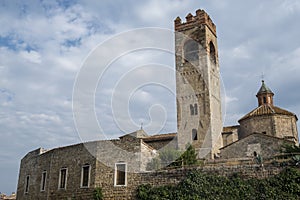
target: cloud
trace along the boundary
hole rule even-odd
[[[236,124],[238,119],[257,106],[255,95],[260,86],[261,73],[264,72],[267,85],[275,92],[275,103],[300,115],[299,93],[300,75],[299,67],[300,47],[299,40],[300,28],[294,24],[300,17],[300,4],[298,0],[250,1],[245,2],[236,0],[222,1],[213,0],[205,2],[195,1],[168,0],[162,1],[157,0],[141,1],[128,0],[102,1],[65,0],[53,1],[16,1],[2,0],[0,4],[0,119],[1,146],[0,148],[1,172],[0,176],[12,184],[0,184],[1,191],[8,193],[15,190],[19,161],[25,153],[41,146],[51,148],[81,142],[76,132],[72,116],[72,96],[73,86],[76,76],[89,53],[100,43],[115,35],[133,28],[158,27],[173,29],[173,21],[178,15],[183,19],[190,11],[193,15],[197,9],[201,8],[206,10],[217,26],[220,67],[227,95],[224,99],[227,103],[225,124],[229,125]],[[95,99],[97,116],[109,137],[115,138],[123,133],[115,123],[111,106],[111,97],[118,81],[131,70],[145,65],[158,64],[174,67],[174,57],[167,52],[149,51],[130,52],[112,63],[104,78],[99,81]],[[176,109],[174,93],[156,84],[139,88],[132,96],[131,104],[127,105],[135,124],[131,129],[138,128],[143,120],[145,128],[150,121],[149,111],[152,105],[160,104],[166,111],[167,120],[164,128],[161,132],[174,132],[176,128]],[[165,75],[149,70],[139,71],[134,81],[159,77]],[[120,96],[126,99],[127,91],[120,91]],[[153,119],[153,127],[159,126],[159,120]],[[156,37],[157,42],[163,42],[165,38]],[[114,54],[114,46],[107,54]],[[121,122],[131,123],[126,117]],[[170,75],[170,81],[176,82]],[[160,113],[159,107],[154,113]],[[93,60],[96,64],[101,61]]]
[[[39,53],[35,51],[29,51],[31,52],[25,51],[21,51],[20,54],[20,56],[24,58],[26,60],[30,62],[38,64],[41,63],[41,57]]]

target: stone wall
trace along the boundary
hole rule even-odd
[[[239,139],[241,139],[252,133],[257,132],[264,133],[268,135],[277,137],[282,138],[289,138],[296,143],[298,143],[298,133],[296,123],[296,118],[293,116],[277,114],[273,115],[268,115],[254,116],[240,121],[240,126]]]
[[[298,143],[298,134],[296,122],[296,118],[294,116],[280,115],[275,115],[274,118],[275,127],[276,133],[276,137],[285,138],[293,138],[296,143]]]
[[[137,174],[128,174],[130,182],[126,187],[111,187],[107,186],[103,188],[105,200],[114,200],[116,199],[121,200],[136,199],[136,191],[139,185],[144,184],[149,184],[153,186],[173,185],[177,184],[186,177],[186,175],[196,170],[206,173],[218,175],[223,176],[231,176],[237,174],[245,178],[258,178],[260,179],[269,177],[277,174],[281,172],[283,168],[266,165],[263,169],[258,166],[254,164],[249,165],[231,166],[221,165],[217,165],[201,167],[195,167],[175,169],[164,170],[156,172],[148,172]]]
[[[239,139],[241,139],[252,133],[257,132],[261,133],[264,132],[268,135],[275,136],[274,124],[274,120],[272,116],[270,115],[263,115],[259,116],[256,116],[240,121],[240,126]]]
[[[110,200],[120,199],[118,200],[136,199],[136,190],[140,184],[149,184],[155,186],[159,186],[179,183],[187,174],[195,170],[199,170],[205,173],[216,174],[224,176],[228,176],[237,173],[245,177],[249,177],[264,178],[279,173],[281,169],[270,166],[266,166],[264,170],[258,170],[258,166],[253,164],[237,165],[232,166],[227,164],[208,164],[203,167],[197,167],[163,170],[155,172],[142,172],[136,173],[132,170],[135,160],[129,161],[126,157],[121,160],[128,165],[126,184],[123,186],[115,186],[115,168],[105,165],[93,156],[93,153],[99,152],[99,142],[91,142],[84,144],[80,144],[54,149],[46,152],[41,149],[38,149],[29,153],[22,159],[21,163],[17,195],[17,199],[22,200],[39,200],[48,199],[52,200],[63,199],[77,200],[88,199],[92,199],[94,190],[97,186],[102,188],[105,199]],[[90,182],[89,187],[85,188],[80,187],[82,166],[88,163],[91,167],[90,178]],[[59,179],[59,172],[61,168],[67,168],[67,185],[65,189],[58,189]],[[42,172],[47,171],[46,187],[45,191],[41,191]],[[24,189],[24,185],[27,174],[30,176],[29,192],[25,194]],[[94,148],[96,152],[90,152],[86,147],[87,145],[90,149]],[[112,162],[116,162],[114,157],[111,151]],[[145,145],[142,151],[148,151]],[[132,145],[131,150],[135,149]]]
[[[88,188],[80,188],[82,166],[88,163],[91,167],[90,186],[94,186],[95,168],[95,159],[86,149],[83,144],[54,149],[47,152],[43,152],[42,149],[38,149],[29,153],[22,159],[20,169],[17,193],[17,199],[23,200],[50,199],[56,200],[66,197],[73,197],[71,196],[80,194],[85,195],[92,192],[92,190]],[[58,189],[60,168],[67,168],[67,180],[66,189]],[[42,172],[46,172],[46,186],[44,191],[41,191]],[[29,189],[28,194],[24,192],[26,176],[29,176]]]
[[[220,153],[220,157],[221,159],[242,158],[253,158],[253,156],[254,152],[255,152],[261,155],[264,159],[270,158],[279,153],[281,149],[283,144],[287,143],[292,144],[290,141],[287,141],[283,139],[277,138],[259,133],[254,133],[221,149]]]

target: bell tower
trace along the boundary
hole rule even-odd
[[[178,144],[179,149],[184,149],[187,144],[192,144],[198,153],[198,158],[212,158],[222,146],[221,132],[223,127],[221,109],[220,84],[220,80],[217,41],[216,26],[205,11],[198,9],[194,17],[190,12],[186,17],[186,22],[182,22],[178,16],[174,21],[175,27],[175,41],[176,65],[177,120]]]
[[[268,88],[265,83],[263,79],[262,81],[262,85],[256,96],[258,100],[258,106],[269,104],[268,105],[274,106],[273,103],[273,99],[274,93],[271,91],[272,90]]]

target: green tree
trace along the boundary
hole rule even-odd
[[[197,164],[197,155],[195,150],[193,146],[191,145],[189,145],[185,152],[181,155],[179,159],[182,160],[182,164],[185,165],[192,165]]]

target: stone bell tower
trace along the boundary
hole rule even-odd
[[[187,144],[192,144],[198,152],[198,158],[212,158],[222,146],[221,132],[223,127],[222,122],[221,106],[220,87],[220,80],[217,41],[216,31],[216,27],[206,12],[202,10],[197,10],[195,16],[189,13],[186,17],[186,22],[182,22],[178,16],[175,20],[175,41],[176,63],[176,82],[177,104],[177,115],[178,147],[183,150]]]

